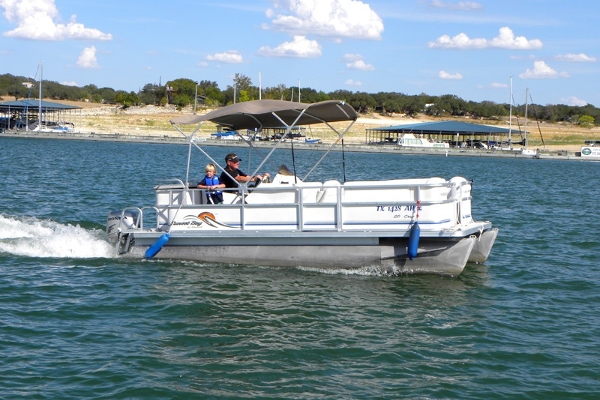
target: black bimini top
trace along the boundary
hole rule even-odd
[[[207,121],[226,127],[232,130],[271,128],[280,128],[284,124],[288,126],[294,126],[344,121],[354,121],[359,117],[353,107],[342,101],[332,100],[309,104],[279,100],[256,100],[234,104],[218,109],[202,115],[190,115],[173,118],[170,122],[175,125],[195,124]]]

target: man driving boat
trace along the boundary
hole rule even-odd
[[[220,181],[225,184],[226,188],[237,188],[240,183],[254,182],[256,183],[262,181],[266,177],[270,177],[269,173],[265,173],[261,175],[257,175],[251,177],[239,169],[239,164],[242,159],[238,157],[235,153],[229,153],[225,158],[227,166],[221,174],[220,177]]]

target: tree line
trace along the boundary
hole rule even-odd
[[[129,92],[106,87],[100,88],[92,84],[81,87],[70,86],[51,81],[42,81],[42,92],[44,97],[55,100],[86,101],[118,105],[125,108],[132,106],[147,105],[164,106],[168,104],[181,108],[190,106],[205,107],[218,107],[234,103],[258,99],[278,99],[311,103],[331,99],[342,100],[353,106],[358,113],[376,112],[384,115],[403,114],[410,116],[421,114],[438,117],[458,116],[492,120],[505,119],[509,114],[510,105],[506,103],[467,101],[457,96],[449,94],[438,96],[433,96],[422,93],[418,95],[409,95],[398,92],[386,92],[372,93],[338,90],[328,93],[310,88],[289,87],[283,84],[260,89],[252,83],[250,78],[242,74],[236,74],[232,84],[221,90],[216,82],[207,80],[197,81],[185,78],[181,78],[166,82],[164,85],[148,83],[136,92]],[[528,104],[528,115],[540,121],[555,122],[568,122],[586,126],[600,125],[600,109],[590,104],[583,106],[570,106],[562,104],[550,105]],[[30,97],[35,99],[39,90],[39,83],[25,77],[6,74],[0,76],[0,97],[11,96],[16,100]],[[524,116],[525,105],[513,106],[513,117]]]

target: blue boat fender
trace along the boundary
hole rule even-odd
[[[412,225],[408,242],[408,256],[411,261],[417,256],[420,236],[420,228],[417,221]]]
[[[162,248],[167,242],[168,241],[170,237],[170,233],[165,233],[158,238],[157,241],[148,248],[145,253],[145,258],[151,258],[155,256]]]

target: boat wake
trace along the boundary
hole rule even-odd
[[[10,254],[20,256],[46,258],[112,258],[114,254],[114,249],[104,237],[104,231],[97,229],[84,229],[78,225],[64,224],[49,220],[42,220],[32,217],[19,217],[0,215],[0,254]]]
[[[333,268],[305,267],[296,267],[302,271],[313,272],[330,275],[346,275],[369,276],[396,276],[405,275],[406,273],[397,268],[385,267],[378,265],[374,265],[372,266],[365,266],[357,268]]]

